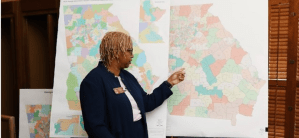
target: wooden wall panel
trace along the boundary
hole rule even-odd
[[[18,117],[19,111],[19,103],[18,101],[19,99],[17,87],[15,63],[14,38],[14,31],[13,27],[14,25],[13,18],[2,18],[1,21],[1,75],[2,73],[1,80],[1,114],[8,115],[16,117]],[[8,137],[8,122],[4,120],[5,121],[1,120],[1,126],[2,130],[1,137]]]
[[[47,26],[48,42],[49,58],[49,79],[53,79],[51,80],[50,80],[52,84],[51,83],[51,87],[52,89],[54,78],[55,64],[56,46],[57,41],[58,25],[58,19],[57,14],[48,14],[47,17]]]
[[[36,11],[47,10],[52,10],[59,9],[59,6],[57,1],[60,1],[58,0],[21,0],[20,3],[21,1],[21,6],[22,12]]]
[[[16,87],[16,81],[15,70],[12,69],[15,68],[15,62],[13,45],[12,41],[13,41],[12,31],[11,26],[12,28],[11,21],[12,19],[8,18],[6,19],[1,19],[1,71],[1,75],[2,73],[1,80],[2,83],[1,88],[1,98],[2,96],[1,105],[1,113],[7,115],[13,115],[18,114],[18,103],[14,101],[18,100],[18,93],[15,93]]]
[[[8,125],[9,127],[9,122],[7,120],[1,119],[1,138],[9,138],[9,128]]]
[[[50,77],[50,64],[49,59],[50,55],[48,38],[47,29],[47,15],[41,15],[39,16],[35,16],[27,17],[26,19],[26,23],[25,27],[26,29],[25,33],[27,38],[26,39],[28,57],[27,57],[29,65],[29,76],[30,88],[49,88],[51,89],[53,85],[52,82],[53,81]]]
[[[5,3],[1,3],[1,14],[12,14],[13,12],[13,3],[11,2],[3,2]]]

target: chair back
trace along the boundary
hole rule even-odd
[[[16,138],[15,125],[15,118],[14,116],[2,115],[1,116],[1,137],[6,138]]]

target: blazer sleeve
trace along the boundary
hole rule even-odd
[[[169,97],[173,94],[173,93],[166,83],[165,84],[165,80],[160,86],[155,89],[154,89],[153,93],[149,95],[145,92],[143,91],[142,93],[145,109],[146,112],[149,112],[153,110],[159,106]],[[141,89],[143,90],[142,87]]]
[[[112,134],[111,133],[108,129],[106,122],[105,124],[106,112],[106,105],[104,93],[104,86],[101,82],[96,85],[93,82],[85,80],[81,83],[80,90],[80,97],[82,112],[84,124],[85,129],[89,137],[98,138],[113,138]]]

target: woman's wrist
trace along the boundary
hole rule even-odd
[[[168,87],[171,88],[173,87],[173,83],[172,85],[167,79],[165,82]]]

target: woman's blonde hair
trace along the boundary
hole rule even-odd
[[[132,41],[129,35],[126,34],[121,32],[109,32],[105,34],[100,45],[100,57],[105,67],[109,67],[110,66],[113,59],[119,60],[119,56],[120,52],[123,54],[125,53],[127,49],[132,48]]]

